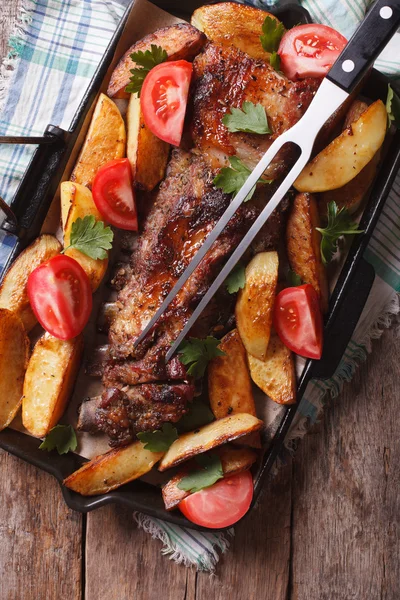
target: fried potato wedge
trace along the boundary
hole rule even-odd
[[[140,477],[151,470],[154,465],[158,462],[163,454],[162,452],[155,453],[145,449],[142,443],[138,441],[125,447],[114,449],[102,455],[98,456],[86,463],[78,470],[65,479],[63,483],[68,488],[85,496],[104,494]]]
[[[272,314],[275,297],[278,274],[278,254],[274,251],[269,252],[262,252],[254,256],[246,268],[246,280],[245,287],[239,292],[235,308],[236,322],[240,337],[248,353],[249,353],[263,361],[266,355],[272,321]]]
[[[361,116],[368,108],[368,104],[360,100],[356,99],[352,103],[347,111],[344,123],[343,130],[347,128],[354,122],[358,120]]]
[[[291,352],[282,342],[276,332],[272,329],[269,342],[267,356],[263,362],[249,354],[248,357],[251,376],[255,384],[276,403],[283,404],[293,404],[296,400],[296,380],[293,356]]]
[[[58,422],[65,410],[73,389],[80,364],[83,348],[83,337],[79,336],[71,340],[59,340],[46,332],[36,343],[29,361],[24,380],[22,408],[22,419],[24,427],[33,435],[37,437],[44,437]]]
[[[206,41],[206,36],[188,23],[179,23],[174,25],[162,28],[146,36],[130,47],[122,57],[113,72],[111,76],[107,91],[108,96],[112,98],[128,98],[130,95],[125,92],[125,88],[130,81],[131,74],[130,70],[137,66],[130,57],[131,54],[139,51],[144,52],[151,49],[151,44],[161,46],[167,53],[169,62],[183,59],[190,61],[200,52]]]
[[[95,176],[99,168],[111,160],[124,157],[125,153],[126,136],[125,125],[122,117],[118,108],[113,101],[104,94],[100,94],[92,118],[90,126],[76,164],[70,177],[71,181],[78,183],[91,188]]]
[[[214,450],[220,456],[223,472],[225,476],[232,475],[249,469],[256,460],[257,456],[256,452],[247,448],[233,448],[228,445]],[[179,489],[178,485],[183,478],[187,475],[190,470],[194,469],[199,466],[193,461],[190,461],[169,481],[163,486],[162,491],[163,498],[166,510],[172,510],[186,497],[190,494],[190,492]]]
[[[194,11],[191,20],[191,24],[204,32],[211,41],[226,46],[233,45],[254,58],[267,60],[270,54],[263,49],[260,39],[262,32],[262,25],[267,15],[279,22],[275,16],[257,8],[231,2],[220,3],[202,6]]]
[[[135,94],[131,94],[128,106],[127,117],[127,156],[131,164],[134,183],[138,187],[145,190],[150,191],[163,179],[167,164],[169,153],[170,145],[157,137],[148,129],[144,121],[140,105],[140,98]]]
[[[64,247],[67,248],[70,243],[70,239],[73,223],[79,218],[92,215],[99,221],[103,220],[102,216],[99,212],[93,200],[91,191],[87,187],[70,181],[61,183],[61,212],[64,234]],[[104,276],[108,265],[108,258],[102,260],[98,259],[96,260],[74,248],[66,250],[65,254],[76,260],[82,267],[88,276],[93,291],[96,291]]]
[[[321,226],[317,202],[314,196],[306,193],[301,193],[296,195],[287,223],[286,236],[287,253],[291,268],[296,274],[300,276],[303,282],[313,286],[319,297],[321,309],[324,314],[328,311],[329,290],[325,266],[322,262],[320,249],[321,235],[315,228]]]
[[[379,100],[374,103],[354,122],[336,138],[307,165],[294,183],[294,187],[300,192],[324,192],[342,187],[357,176],[373,157],[382,145],[387,130],[387,114],[383,101]]]
[[[25,330],[24,324],[17,314],[1,307],[0,312],[0,431],[7,427],[13,420],[21,405],[23,393],[23,387],[25,372],[28,364],[30,348],[30,343]]]
[[[61,245],[53,235],[43,234],[36,239],[32,244],[23,251],[13,263],[5,276],[0,288],[0,308],[8,309],[19,316],[28,332],[36,325],[37,321],[35,316],[31,308],[27,292],[27,281],[30,274],[34,269],[47,260],[60,253],[61,249]]]
[[[182,435],[171,445],[161,461],[159,467],[159,471],[164,471],[183,462],[196,455],[207,451],[217,447],[225,443],[259,430],[264,426],[263,422],[252,415],[244,413],[238,413],[213,422],[206,425],[193,432],[189,432]]]

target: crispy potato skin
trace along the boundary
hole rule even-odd
[[[387,115],[385,107],[382,101],[378,100],[366,109],[358,119],[347,128],[323,150],[307,165],[294,183],[294,187],[301,192],[324,192],[342,187],[357,176],[373,157],[382,145],[387,130]]]
[[[79,336],[71,340],[60,340],[46,333],[39,339],[34,348],[28,364],[24,383],[22,409],[22,418],[24,427],[33,435],[37,437],[44,437],[58,422],[64,412],[73,389],[80,364],[83,348],[83,337]]]
[[[293,404],[296,400],[296,380],[293,356],[291,352],[281,341],[274,329],[272,329],[266,358],[263,362],[249,354],[248,357],[251,376],[255,384],[259,387],[275,402],[281,404]]]
[[[321,309],[324,314],[327,312],[329,295],[327,276],[325,267],[322,262],[320,249],[321,235],[315,228],[321,226],[319,217],[317,201],[313,195],[305,193],[296,195],[287,223],[286,236],[287,253],[292,270],[300,276],[303,282],[311,284],[319,296]]]
[[[223,472],[225,476],[232,475],[249,469],[256,460],[257,456],[256,452],[247,448],[233,448],[227,445],[215,450],[215,453],[220,456]],[[166,510],[171,510],[177,507],[182,500],[191,493],[181,489],[177,486],[183,478],[187,475],[189,471],[196,468],[197,465],[194,461],[187,464],[170,480],[163,486],[162,491],[163,498]]]
[[[247,351],[261,360],[265,358],[267,350],[272,322],[272,314],[275,297],[278,274],[278,255],[275,251],[259,253],[251,260],[246,269],[246,280],[245,287],[239,292],[235,308],[236,322],[240,337]]]
[[[213,4],[203,6],[194,11],[191,20],[191,24],[204,32],[211,41],[226,46],[232,45],[245,52],[253,58],[267,60],[270,55],[263,48],[260,39],[263,23],[267,15],[279,22],[277,18],[273,15],[262,10],[241,4],[230,2],[224,2],[222,3]]]
[[[53,235],[43,234],[36,239],[30,246],[23,251],[13,263],[7,272],[0,288],[0,308],[8,309],[17,314],[22,321],[28,333],[36,324],[37,320],[31,308],[27,292],[27,281],[30,274],[34,269],[44,262],[56,255],[61,251],[61,245]]]
[[[159,471],[164,471],[185,461],[200,453],[206,452],[225,443],[259,430],[264,426],[263,422],[252,415],[244,413],[238,413],[213,422],[206,425],[193,432],[189,432],[182,435],[171,445],[161,461],[159,467]]]
[[[93,215],[97,221],[102,221],[103,217],[99,212],[93,200],[91,192],[89,189],[82,185],[70,181],[61,183],[61,209],[64,232],[64,247],[67,248],[70,243],[70,238],[73,224],[78,218]],[[99,259],[95,260],[73,248],[66,250],[65,254],[76,260],[82,267],[88,276],[93,292],[97,290],[105,274],[108,264],[108,258],[101,260]]]
[[[136,64],[131,60],[130,55],[135,52],[150,50],[152,44],[160,46],[167,52],[169,61],[184,60],[190,61],[200,52],[206,41],[206,36],[191,25],[187,23],[181,23],[159,29],[153,33],[146,36],[131,46],[122,57],[113,72],[108,86],[107,93],[110,98],[128,98],[130,95],[125,92],[125,88],[129,83],[131,75],[130,70],[134,68]]]
[[[13,420],[21,405],[22,400],[24,376],[28,362],[30,349],[30,344],[22,321],[17,314],[1,307],[0,312],[0,427],[0,431],[7,427]]]
[[[364,102],[357,99],[352,103],[347,112],[344,123],[343,130],[351,126],[351,124],[359,119],[364,112],[368,109],[368,105]]]
[[[128,107],[127,116],[127,156],[131,164],[134,183],[139,188],[149,191],[153,190],[155,187],[164,177],[169,155],[170,145],[157,137],[149,130],[144,121],[140,105],[140,100],[136,94],[131,94]]]
[[[126,136],[125,125],[119,110],[113,101],[104,94],[100,94],[96,105],[88,132],[76,164],[70,177],[71,181],[81,184],[87,187],[91,188],[95,176],[100,167],[112,160],[124,157],[125,153]]]
[[[78,470],[73,473],[68,477],[63,482],[66,487],[85,496],[91,496],[106,493],[140,477],[151,470],[154,465],[161,457],[163,453],[155,453],[145,449],[142,443],[138,441],[125,447],[109,451],[103,455],[98,456],[86,463]]]

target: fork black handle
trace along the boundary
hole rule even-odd
[[[350,94],[373,62],[384,48],[400,26],[400,0],[377,0],[368,13],[328,73],[327,78]]]

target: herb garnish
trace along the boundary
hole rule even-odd
[[[218,347],[221,341],[209,335],[206,339],[191,338],[183,341],[178,350],[180,356],[180,360],[185,366],[189,366],[187,373],[197,379],[202,377],[210,360],[216,357],[224,355],[224,353]]]
[[[57,425],[51,429],[40,445],[39,449],[50,451],[57,449],[57,451],[60,455],[68,453],[70,451],[74,451],[77,447],[77,440],[75,431],[71,425]]]
[[[222,478],[224,474],[223,471],[221,461],[218,455],[214,454],[204,454],[196,457],[195,459],[201,468],[192,472],[183,478],[178,484],[179,489],[193,493],[210,486]]]
[[[167,52],[162,47],[152,44],[151,46],[151,50],[141,51],[135,52],[130,55],[131,60],[136,63],[136,67],[129,71],[133,74],[130,78],[130,82],[124,90],[128,93],[137,93],[139,97],[144,80],[150,70],[157,65],[166,61],[168,57]]]
[[[226,114],[222,119],[222,123],[227,127],[228,131],[233,133],[239,131],[258,134],[267,134],[271,133],[271,129],[269,127],[265,108],[260,104],[255,104],[246,100],[242,105],[241,109],[237,108],[231,108],[231,112]]]
[[[393,123],[397,129],[400,129],[400,99],[398,95],[394,92],[392,88],[389,83],[388,87],[388,91],[386,103],[386,111],[387,109],[389,128]]]
[[[295,287],[299,286],[303,284],[303,282],[301,278],[296,272],[291,269],[288,269],[286,276],[287,282],[290,287]]]
[[[188,412],[181,418],[177,424],[177,426],[180,432],[192,431],[209,423],[214,420],[214,416],[210,408],[203,402],[199,400],[193,400],[190,404],[188,408]]]
[[[246,279],[245,278],[245,267],[239,263],[234,268],[230,273],[226,279],[225,284],[228,292],[231,294],[235,293],[244,288]]]
[[[230,156],[229,161],[232,167],[223,167],[213,181],[215,186],[222,189],[224,193],[233,193],[235,197],[251,173],[251,171],[247,166],[243,164],[239,158],[235,156]],[[251,199],[256,189],[256,184],[250,191],[244,200],[245,202]],[[271,183],[271,180],[259,179],[257,183],[264,184]]]
[[[352,220],[351,216],[346,208],[344,207],[339,210],[337,204],[333,201],[328,204],[327,210],[328,222],[327,227],[323,228],[315,228],[322,234],[321,247],[321,254],[322,260],[325,265],[329,263],[337,250],[339,238],[345,235],[350,235],[363,233],[364,232],[358,229],[358,223]]]
[[[88,215],[83,218],[78,218],[72,225],[70,237],[70,243],[68,247],[63,250],[64,254],[68,249],[73,248],[85,254],[94,260],[107,258],[107,250],[111,250],[114,234],[110,227],[105,225],[103,221],[97,221],[93,215]]]
[[[280,71],[281,62],[279,54],[277,52],[273,52],[270,57],[270,63],[272,67],[273,67],[275,71]]]
[[[267,16],[264,21],[262,28],[262,34],[260,37],[261,43],[265,51],[269,53],[273,53],[277,51],[279,47],[280,42],[285,32],[284,25],[277,20],[269,16]]]
[[[142,443],[145,444],[144,448],[152,452],[166,452],[172,444],[178,437],[177,429],[170,423],[164,423],[161,430],[157,430],[150,432],[142,432],[137,434],[137,436]]]

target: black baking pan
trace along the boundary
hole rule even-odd
[[[313,378],[329,378],[334,374],[353,332],[369,294],[375,275],[373,267],[363,259],[363,254],[400,165],[400,131],[387,141],[386,154],[361,219],[360,227],[364,233],[355,237],[331,298],[329,310],[325,325],[325,349],[320,361],[308,360],[299,379],[297,392],[298,404],[285,408],[276,430],[265,451],[255,476],[254,505],[278,454],[309,382]],[[59,183],[86,116],[101,86],[128,15],[129,7],[110,43],[79,107],[69,131],[65,132],[51,125],[45,133],[46,138],[51,137],[51,143],[39,145],[11,204],[14,218],[10,215],[3,225],[3,230],[12,240],[8,263],[12,262],[18,252],[37,236]],[[140,512],[180,525],[203,530],[187,520],[177,511],[169,513],[165,510],[160,490],[149,484],[138,480],[107,494],[94,497],[83,497],[62,486],[63,495],[68,506],[80,512],[87,512],[110,503],[123,505]],[[0,433],[0,447],[30,463],[54,475],[59,482],[85,462],[83,458],[75,454],[61,455],[39,451],[40,440],[9,428]],[[279,9],[270,9],[282,20],[286,27],[311,21],[307,11],[293,2],[282,2]],[[374,69],[363,90],[364,95],[373,100],[380,98],[385,102],[388,80]],[[187,1],[183,4],[177,0],[158,0],[155,4],[174,14],[188,19],[195,8],[206,3]]]

